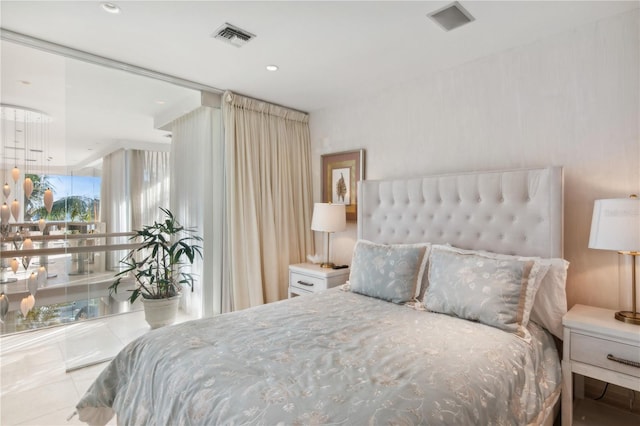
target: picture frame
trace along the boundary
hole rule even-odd
[[[357,220],[357,208],[358,204],[357,195],[357,182],[364,179],[365,163],[365,149],[357,149],[359,150],[347,151],[321,155],[322,202],[337,204],[345,204],[347,220],[352,221]]]

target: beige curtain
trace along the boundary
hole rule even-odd
[[[229,232],[228,245],[231,256],[230,277],[232,292],[232,309],[237,310],[286,298],[288,283],[288,264],[303,262],[307,253],[313,252],[313,236],[310,229],[312,198],[310,137],[307,114],[226,92],[223,97],[223,108],[225,136],[227,212]]]

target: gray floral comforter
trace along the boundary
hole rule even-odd
[[[550,335],[532,323],[529,328],[533,338],[530,343],[504,331],[477,323],[413,309],[381,300],[335,289],[324,292],[152,331],[125,347],[105,369],[76,406],[81,420],[104,425],[116,412],[119,424],[190,425],[303,425],[313,424],[358,425],[392,424],[509,425],[536,423],[543,419],[539,414],[557,401],[561,380],[560,363]]]

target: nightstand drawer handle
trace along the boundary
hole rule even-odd
[[[315,285],[312,283],[310,283],[302,281],[298,280],[300,281],[297,281],[297,283],[305,286],[313,287]]]
[[[620,358],[616,357],[612,354],[608,354],[606,359],[616,362],[638,368],[640,368],[640,362],[637,362]]]

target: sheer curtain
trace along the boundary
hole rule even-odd
[[[196,276],[193,293],[185,291],[181,300],[182,308],[188,313],[197,317],[209,316],[230,310],[228,304],[222,302],[229,299],[224,267],[226,256],[223,247],[225,235],[224,230],[224,150],[222,142],[222,132],[221,113],[219,109],[207,107],[202,107],[175,120],[172,124],[171,167],[172,171],[171,186],[171,210],[184,226],[196,228],[203,239],[203,261],[197,261],[191,270]]]
[[[228,244],[231,260],[232,309],[236,310],[286,298],[288,282],[288,264],[304,261],[306,254],[313,252],[313,238],[310,228],[312,201],[312,188],[310,166],[310,138],[307,114],[226,92],[223,96],[225,142],[228,233]]]
[[[139,229],[143,226],[161,219],[163,215],[158,207],[169,208],[170,199],[169,195],[170,187],[170,157],[169,152],[130,150],[130,158],[132,229]]]
[[[101,193],[100,214],[100,221],[106,223],[106,233],[121,232],[131,231],[130,189],[128,183],[130,178],[129,173],[129,162],[127,151],[121,149],[104,157],[102,165]],[[114,269],[118,268],[120,259],[126,254],[126,251],[115,251],[111,252],[107,251],[105,254],[105,266],[109,269]],[[123,243],[127,240],[126,236],[125,237],[112,238],[108,243]]]
[[[160,152],[122,149],[107,155],[103,159],[101,186],[100,220],[106,224],[106,232],[125,232],[140,228],[160,218],[161,214],[159,207],[169,207],[169,184],[170,168],[168,152]],[[111,269],[117,269],[122,258],[126,255],[126,251],[106,252],[106,266]],[[124,243],[128,241],[128,237],[115,237],[110,240],[111,243]]]

